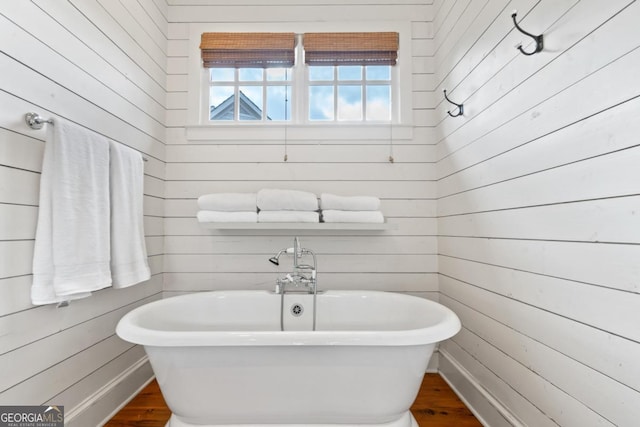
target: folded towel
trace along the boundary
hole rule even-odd
[[[148,264],[143,224],[143,179],[144,171],[142,155],[136,151],[116,142],[110,141],[110,190],[111,212],[111,268],[112,284],[114,288],[124,288],[149,279],[150,271]]]
[[[261,210],[258,214],[258,222],[274,222],[313,223],[319,223],[319,212],[303,211],[295,211],[287,210],[273,211]]]
[[[110,264],[109,151],[108,139],[62,119],[56,119],[54,125],[48,125],[41,178],[40,197],[33,261],[33,280],[31,290],[31,302],[36,305],[56,303],[90,296],[90,292],[111,286]]]
[[[323,222],[328,223],[384,223],[384,217],[381,211],[353,211],[331,210],[323,210],[322,213]]]
[[[296,211],[314,211],[318,210],[318,200],[315,194],[308,192],[293,190],[267,189],[263,189],[257,192],[257,205],[260,210],[271,211],[291,210]]]
[[[200,196],[198,199],[198,206],[200,210],[219,211],[224,211],[235,212],[244,211],[257,212],[257,193],[213,193]]]
[[[326,210],[364,211],[375,211],[380,209],[380,198],[369,196],[340,196],[327,193],[322,193],[320,199],[320,205],[321,209]]]
[[[258,221],[258,216],[257,212],[234,212],[216,211],[202,210],[197,213],[198,221],[202,223],[211,222],[252,222],[254,223]]]

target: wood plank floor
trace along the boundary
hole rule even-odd
[[[419,393],[411,409],[420,427],[483,427],[480,423],[459,399],[439,374],[426,374]],[[108,422],[104,427],[164,427],[170,416],[170,412],[163,399],[156,381],[154,380]]]

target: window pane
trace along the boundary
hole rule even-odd
[[[231,68],[211,68],[210,73],[211,81],[231,82],[235,80],[234,73],[235,69]]]
[[[263,77],[263,69],[259,68],[239,68],[239,81],[262,81]]]
[[[334,120],[334,101],[333,86],[309,86],[309,120]]]
[[[353,85],[343,85],[338,87],[338,95],[337,114],[338,120],[362,120],[362,87]]]
[[[366,66],[366,80],[391,80],[391,70],[390,66]]]
[[[241,86],[239,89],[239,120],[262,120],[262,108],[263,104],[262,99],[262,86]]]
[[[267,120],[291,120],[291,86],[267,86]]]
[[[383,121],[388,121],[391,117],[390,86],[382,85],[366,86],[366,120],[370,120],[374,121],[378,120]]]
[[[338,66],[338,80],[362,80],[362,66]]]
[[[210,88],[210,114],[209,116],[210,120],[234,120],[235,103],[234,96],[234,88],[227,86],[214,87],[216,86]]]
[[[334,80],[334,66],[310,66],[309,69],[309,80],[311,81]]]
[[[270,68],[266,70],[266,77],[267,81],[291,81],[292,70],[285,68]]]

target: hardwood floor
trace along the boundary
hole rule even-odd
[[[426,374],[419,393],[411,409],[420,427],[483,427],[480,423],[459,399],[439,374]],[[165,403],[155,379],[108,422],[105,427],[164,427],[170,416],[170,412]]]

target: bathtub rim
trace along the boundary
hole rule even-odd
[[[384,291],[328,290],[323,294],[334,295],[386,295],[401,299],[406,298],[419,300],[428,309],[438,310],[443,319],[437,324],[422,328],[398,330],[350,330],[284,331],[275,330],[253,331],[175,331],[155,330],[139,326],[135,321],[149,311],[176,304],[176,299],[187,299],[201,297],[206,294],[267,294],[274,295],[270,290],[215,290],[177,296],[151,302],[134,309],[122,317],[116,328],[117,335],[125,341],[146,346],[169,347],[241,346],[405,346],[433,344],[447,339],[458,333],[461,328],[460,320],[454,312],[440,303],[416,296]]]

